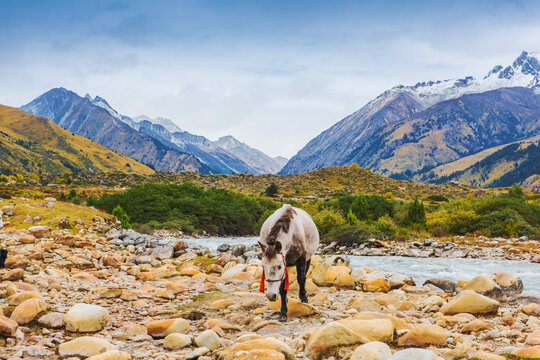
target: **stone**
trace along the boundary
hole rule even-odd
[[[8,305],[15,306],[20,304],[25,301],[29,299],[38,298],[42,298],[41,293],[40,293],[36,291],[22,291],[22,292],[14,294],[10,296],[6,299]]]
[[[391,356],[388,360],[442,360],[442,358],[438,356],[430,350],[415,348],[410,348],[404,350],[398,351]]]
[[[200,347],[205,347],[211,350],[215,350],[221,347],[221,343],[219,337],[214,330],[206,330],[194,338],[194,340],[196,345]]]
[[[33,226],[29,228],[28,229],[28,230],[33,236],[37,238],[41,238],[48,237],[50,233],[50,228],[47,226]]]
[[[479,351],[475,353],[474,352],[473,358],[483,360],[506,360],[506,357],[499,355],[491,353],[484,351]]]
[[[510,273],[504,272],[499,272],[492,276],[493,280],[500,286],[504,293],[508,297],[512,297],[521,294],[523,291],[523,283],[521,279],[515,275]]]
[[[119,350],[116,346],[111,344],[107,341],[101,338],[90,336],[82,336],[70,341],[62,343],[58,347],[58,354],[62,356],[76,356],[89,357],[105,353],[112,350]]]
[[[149,339],[147,328],[144,326],[137,324],[128,324],[121,327],[115,330],[112,334],[113,338],[125,341],[127,340],[134,341],[141,341]]]
[[[53,329],[62,328],[64,325],[64,314],[56,312],[50,312],[38,318],[38,322],[48,328],[55,328]]]
[[[455,293],[457,284],[453,281],[445,279],[437,278],[430,278],[425,281],[423,285],[426,285],[431,284],[444,291],[450,294],[451,294]]]
[[[2,315],[0,315],[0,334],[3,335],[10,336],[14,336],[17,331],[18,327],[18,323],[17,322]]]
[[[399,305],[400,301],[396,296],[389,294],[384,294],[377,296],[374,300],[381,305],[384,306],[392,305],[392,306],[396,307]]]
[[[8,269],[13,269],[17,268],[24,269],[28,266],[28,259],[25,257],[21,255],[15,255],[13,256],[8,256],[8,257],[5,262],[5,267]]]
[[[285,360],[285,355],[279,351],[266,349],[255,349],[247,352],[239,352],[237,360]]]
[[[475,331],[488,330],[494,327],[488,321],[477,319],[474,320],[466,323],[460,328],[460,332],[464,333],[477,332]]]
[[[532,303],[523,306],[522,310],[525,314],[530,315],[540,316],[540,304]]]
[[[101,354],[92,356],[87,358],[86,360],[131,360],[132,358],[130,354],[126,352],[117,350],[110,350]]]
[[[109,321],[109,314],[106,309],[98,305],[79,303],[71,307],[69,311],[65,314],[64,319],[66,330],[74,332],[94,332],[101,331]]]
[[[381,309],[381,305],[377,302],[376,301],[371,299],[372,298],[362,297],[358,296],[353,298],[349,301],[347,305],[349,308],[353,308],[357,310],[358,311],[378,311]]]
[[[164,348],[166,349],[173,350],[183,348],[191,345],[192,343],[192,337],[188,335],[184,334],[177,333],[173,333],[168,335],[167,335],[163,341]]]
[[[221,277],[222,278],[227,280],[230,279],[237,274],[244,271],[247,267],[247,265],[245,264],[238,264],[222,272]]]
[[[231,299],[220,299],[212,302],[209,306],[210,307],[216,309],[224,309],[228,307],[236,304],[236,301],[235,301]]]
[[[335,286],[339,288],[354,288],[355,284],[354,280],[350,274],[352,270],[347,266],[331,266],[324,272],[322,282],[323,280],[324,285],[331,286]]]
[[[204,347],[200,347],[185,355],[184,355],[183,359],[188,360],[195,359],[199,359],[204,355],[210,352],[210,351],[208,348]]]
[[[477,293],[499,301],[506,301],[506,296],[503,291],[501,287],[490,277],[486,275],[479,275],[474,278],[469,280],[462,280],[457,283],[457,287],[456,289],[458,293],[464,290],[471,290]]]
[[[288,298],[287,305],[287,317],[303,317],[313,315],[318,313],[317,309],[313,306],[309,304],[303,303],[296,299],[291,297],[292,298]],[[270,310],[278,311],[281,307],[281,298],[279,298],[273,302],[269,302],[268,306]]]
[[[391,321],[393,327],[397,330],[406,330],[411,329],[410,325],[404,320],[396,317],[389,314],[376,312],[364,311],[356,315],[355,315],[353,319],[365,320],[380,319],[385,319]]]
[[[173,333],[183,333],[190,329],[189,328],[190,324],[188,320],[177,318],[179,319],[173,319],[155,320],[146,325],[147,330],[149,335],[155,338],[165,337],[166,336]]]
[[[422,324],[415,327],[410,331],[401,337],[397,343],[401,346],[414,346],[437,345],[447,345],[447,340],[448,334],[446,330],[437,325],[429,324]]]
[[[389,281],[383,277],[378,277],[380,278],[374,278],[370,279],[363,283],[362,287],[364,291],[369,292],[382,292],[386,293],[386,292],[390,291],[391,285]]]
[[[392,342],[393,338],[394,332],[394,327],[391,321],[387,319],[374,319],[370,320],[350,319],[344,319],[337,321],[346,326],[350,329],[356,332],[361,335],[370,341]]]
[[[448,315],[463,313],[480,314],[496,313],[500,305],[499,302],[483,295],[477,294],[476,292],[469,290],[464,290],[447,303],[443,304],[440,310],[443,314]]]
[[[536,330],[527,336],[527,337],[525,341],[525,344],[530,345],[540,345],[540,330]]]
[[[386,360],[393,355],[392,354],[390,347],[386,344],[382,342],[374,341],[367,343],[360,346],[355,349],[350,358],[350,360]]]
[[[529,359],[540,359],[540,346],[533,346],[535,347],[530,347],[520,348],[513,351],[512,350],[512,355],[516,356],[520,358]]]
[[[40,298],[33,298],[26,300],[17,306],[13,311],[10,318],[15,321],[20,325],[27,324],[34,320],[39,313],[46,311],[47,307],[44,301]]]
[[[0,278],[3,281],[15,281],[19,280],[23,278],[25,274],[25,270],[24,270],[20,268],[17,268],[10,270]]]
[[[236,340],[236,342],[230,346],[219,352],[218,358],[221,360],[237,360],[239,356],[245,353],[248,354],[255,350],[257,351],[268,350],[274,351],[283,354],[286,360],[295,360],[295,352],[289,345],[277,339],[269,337],[268,338],[264,338],[256,334],[252,339],[248,338],[244,339],[242,337]],[[253,360],[257,359],[256,357],[252,357]],[[259,358],[262,360],[266,358]]]
[[[306,343],[305,353],[308,357],[316,360],[321,358],[323,355],[327,355],[332,351],[340,347],[368,343],[369,339],[339,322],[332,322],[315,330]]]

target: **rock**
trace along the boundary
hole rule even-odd
[[[78,356],[89,357],[105,353],[105,352],[113,350],[118,350],[118,348],[107,341],[103,339],[95,337],[89,336],[82,336],[70,341],[63,343],[58,346],[58,354],[62,356]]]
[[[200,347],[205,347],[211,350],[215,350],[221,347],[221,343],[219,337],[214,330],[207,330],[198,335],[194,340],[196,345]]]
[[[8,256],[8,257],[5,262],[5,267],[8,269],[13,269],[17,268],[24,269],[28,266],[28,259],[25,257],[21,255],[15,255],[13,256]]]
[[[246,246],[242,244],[237,244],[230,247],[233,255],[237,257],[239,257],[243,255],[246,250]]]
[[[92,356],[87,358],[86,360],[131,360],[132,358],[130,354],[126,352],[117,350],[111,350],[104,353],[97,355]]]
[[[525,314],[530,315],[540,316],[540,305],[535,303],[531,303],[522,307],[524,308],[522,309]]]
[[[437,325],[429,324],[422,324],[415,327],[410,331],[401,337],[397,343],[401,346],[414,346],[437,345],[447,345],[447,340],[448,334],[446,330]]]
[[[210,352],[210,351],[208,348],[204,347],[200,347],[185,355],[184,355],[183,359],[188,360],[195,359],[199,359],[204,355]]]
[[[353,319],[365,320],[380,319],[385,319],[391,321],[393,327],[397,330],[406,330],[411,329],[407,322],[400,318],[398,318],[389,314],[376,312],[364,311],[356,315],[355,315]]]
[[[164,340],[163,343],[165,349],[173,350],[183,348],[191,345],[192,344],[192,340],[191,336],[183,334],[176,333],[172,333],[172,334],[167,335]]]
[[[399,305],[400,301],[396,296],[389,294],[383,294],[376,297],[375,296],[375,301],[381,305],[386,306],[390,305],[396,307]]]
[[[358,311],[378,311],[381,309],[381,305],[377,302],[376,301],[366,297],[365,297],[358,296],[353,298],[349,301],[347,305],[349,308],[353,308],[357,310]]]
[[[64,325],[64,314],[56,312],[50,312],[38,318],[38,322],[48,328],[62,328]]]
[[[521,294],[523,291],[523,283],[521,279],[515,275],[510,273],[504,272],[500,272],[493,275],[493,279],[501,288],[506,296],[511,297]]]
[[[238,264],[222,272],[221,277],[222,278],[227,280],[232,278],[237,274],[244,271],[247,267],[247,265],[245,264]]]
[[[50,228],[47,226],[33,226],[29,228],[28,227],[28,231],[35,237],[39,239],[40,238],[48,237],[50,233]]]
[[[71,307],[64,317],[64,319],[66,330],[74,332],[95,332],[100,331],[105,327],[109,320],[109,315],[107,310],[101,306],[90,304],[79,303]]]
[[[174,253],[174,247],[170,246],[165,246],[163,247],[158,247],[153,250],[152,253],[156,258],[160,260],[169,259],[173,257]]]
[[[536,330],[527,336],[527,337],[525,341],[525,344],[530,345],[540,345],[540,330]]]
[[[237,360],[285,360],[285,355],[279,351],[266,349],[255,349],[248,352],[240,352],[238,355]]]
[[[440,308],[440,312],[446,315],[458,314],[461,313],[481,314],[496,313],[500,305],[501,304],[497,301],[482,295],[478,294],[470,290],[464,290],[451,300]]]
[[[442,358],[438,356],[430,350],[415,348],[410,348],[404,350],[398,351],[391,356],[388,360],[442,360]]]
[[[235,360],[239,359],[239,356],[245,356],[242,354],[253,354],[250,356],[242,359],[248,359],[252,360],[259,359],[254,355],[261,354],[266,354],[275,352],[283,354],[286,360],[295,360],[295,352],[289,345],[277,339],[269,337],[265,338],[256,334],[254,339],[244,339],[241,337],[232,345],[219,352],[218,359],[223,360]],[[260,360],[266,359],[267,358],[261,357]]]
[[[224,309],[228,307],[236,304],[236,301],[235,301],[231,299],[220,299],[212,302],[209,306],[210,307],[216,309]]]
[[[287,315],[289,317],[303,317],[313,315],[318,313],[317,309],[313,306],[309,304],[303,303],[298,300],[294,298],[290,297],[287,302],[287,310],[288,308]],[[278,311],[281,307],[281,298],[278,298],[278,300],[269,303],[268,307],[271,310]]]
[[[0,315],[0,334],[3,335],[10,336],[14,336],[17,331],[18,327],[18,323],[15,321],[8,318],[4,316]]]
[[[473,356],[473,358],[481,360],[506,360],[506,357],[499,355],[483,351],[477,351]]]
[[[147,330],[149,335],[155,338],[165,337],[166,336],[173,333],[182,333],[186,332],[189,328],[190,324],[188,320],[182,319],[165,319],[163,320],[155,320],[146,325]]]
[[[469,280],[462,280],[457,283],[456,289],[458,293],[464,290],[471,290],[477,293],[499,301],[506,301],[506,297],[501,287],[490,277],[486,275],[479,275],[474,278]]]
[[[34,320],[37,315],[42,312],[46,311],[47,307],[44,301],[40,298],[33,298],[24,301],[15,308],[12,313],[10,318],[15,321],[20,325],[27,324]]]
[[[530,347],[515,349],[517,350],[512,351],[512,355],[519,357],[517,358],[532,359],[540,359],[540,346],[533,346],[535,347]]]
[[[3,281],[15,281],[19,280],[23,278],[25,274],[25,270],[24,270],[20,268],[17,268],[10,270],[0,278]]]
[[[343,258],[339,257],[328,257],[321,261],[316,262],[312,259],[311,267],[308,271],[308,277],[311,277],[314,283],[321,286],[325,286],[325,283],[323,279],[323,276],[327,269],[331,267],[331,266],[346,265],[347,263]]]
[[[228,252],[230,248],[230,245],[225,243],[223,244],[222,244],[217,247],[217,251],[221,253]]]
[[[523,305],[527,305],[533,303],[539,304],[540,306],[540,296],[528,295],[519,295],[514,298],[514,299],[518,304]]]
[[[444,291],[451,294],[455,293],[457,284],[453,281],[445,279],[437,278],[430,278],[425,281],[423,285],[426,285],[431,284]]]
[[[147,328],[144,326],[136,324],[127,324],[129,325],[124,325],[116,330],[112,334],[113,338],[125,341],[127,340],[134,341],[141,341],[149,339]]]
[[[41,298],[42,297],[40,292],[34,291],[22,291],[24,292],[17,293],[10,296],[6,299],[8,305],[15,306],[20,304],[25,301],[29,299],[37,298]]]
[[[363,283],[363,290],[367,292],[386,292],[390,291],[391,286],[389,281],[383,277],[379,277],[381,278],[376,278],[370,279]]]
[[[460,332],[465,333],[475,332],[478,331],[491,329],[493,326],[488,321],[477,319],[474,320],[466,323],[461,327]]]
[[[350,329],[356,332],[361,335],[370,341],[392,342],[393,338],[394,332],[394,327],[391,321],[387,319],[374,319],[370,320],[350,319],[344,319],[337,321],[346,326]]]
[[[349,346],[357,344],[363,344],[369,342],[369,339],[339,322],[332,322],[315,330],[315,332],[310,336],[305,348],[305,355],[313,359],[320,359],[323,355],[327,356],[336,349],[343,346]]]
[[[324,285],[329,286],[335,286],[339,288],[354,288],[355,284],[354,280],[350,274],[352,270],[347,266],[331,266],[324,272],[322,282],[323,280]]]
[[[386,360],[393,355],[388,345],[382,342],[373,341],[357,347],[351,356],[349,360]]]

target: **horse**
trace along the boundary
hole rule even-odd
[[[259,291],[264,292],[269,301],[276,301],[279,293],[281,297],[281,305],[279,321],[284,323],[287,319],[287,293],[289,286],[287,266],[296,266],[300,300],[304,303],[309,302],[305,288],[306,275],[310,266],[311,258],[319,246],[319,234],[317,228],[310,215],[304,211],[285,203],[281,208],[276,210],[262,225],[259,244],[263,252],[262,261],[263,272]]]

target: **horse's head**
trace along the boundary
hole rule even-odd
[[[266,245],[259,242],[259,244],[263,252],[262,263],[265,279],[265,294],[270,301],[274,301],[278,299],[281,282],[286,279],[286,270],[284,258],[281,252],[282,248],[282,244],[278,241],[272,245]]]

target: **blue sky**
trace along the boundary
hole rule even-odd
[[[222,135],[230,134],[272,155],[292,156],[309,140],[383,91],[395,85],[473,75],[482,76],[496,64],[509,64],[522,50],[540,50],[540,2],[526,1],[246,1],[221,0],[209,1],[50,1],[0,0],[0,103],[18,107],[53,87],[63,86],[79,93],[103,96],[121,113],[132,116],[143,114],[171,118],[183,129],[215,139]]]

